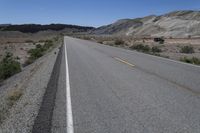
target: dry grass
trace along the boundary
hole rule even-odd
[[[13,107],[14,104],[16,104],[16,102],[20,99],[23,94],[23,90],[21,89],[15,88],[17,89],[14,89],[8,92],[7,97],[6,95],[4,104],[1,104],[0,111],[0,124],[2,124],[5,119],[6,119],[9,114],[9,110]]]
[[[15,89],[9,92],[7,97],[8,103],[9,106],[13,106],[20,98],[23,94],[23,93],[22,89]]]

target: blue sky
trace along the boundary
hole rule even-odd
[[[200,10],[200,0],[0,0],[0,23],[10,23],[14,24],[33,23],[45,24],[54,23],[61,23],[81,25],[88,26],[99,26],[111,23],[119,19],[126,18],[135,18],[155,14],[157,15],[165,13],[176,10]]]

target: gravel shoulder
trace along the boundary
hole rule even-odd
[[[0,88],[0,119],[1,117],[0,126],[0,133],[8,133],[12,132],[19,133],[27,133],[31,132],[34,121],[38,113],[42,100],[44,94],[53,69],[54,64],[56,60],[59,49],[55,48],[49,53],[39,59],[34,63],[28,66],[20,73],[16,75],[5,81],[3,85]],[[9,99],[9,95],[16,91],[16,90],[20,92],[20,98],[15,101],[11,104],[10,103]]]

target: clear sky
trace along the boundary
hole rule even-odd
[[[158,15],[161,14],[176,10],[200,10],[200,0],[0,0],[0,24],[7,23],[17,24],[30,23],[48,24],[51,23],[60,23],[81,25],[88,26],[100,26],[111,23],[119,19],[126,18],[132,18],[141,17],[154,14]]]

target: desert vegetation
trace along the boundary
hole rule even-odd
[[[117,45],[124,45],[125,43],[122,39],[118,39],[116,40],[115,40],[114,44]]]
[[[49,78],[49,73],[53,67],[53,64],[55,61],[58,50],[57,48],[62,42],[63,36],[57,35],[49,35],[41,36],[34,34],[23,34],[19,33],[19,35],[14,32],[9,32],[9,34],[4,36],[0,36],[0,84],[1,90],[0,88],[1,93],[0,104],[0,123],[1,129],[5,124],[11,120],[15,119],[15,121],[18,121],[17,118],[13,118],[12,115],[23,113],[24,108],[31,104],[31,105],[36,106],[36,100],[33,105],[34,100],[28,101],[29,97],[41,96],[37,94],[43,94],[42,92],[45,90],[46,84]],[[30,111],[30,115],[23,119],[29,121],[33,117]],[[44,82],[43,83],[38,85],[38,83],[42,79]],[[48,54],[39,60],[36,59],[41,57],[46,54]],[[42,71],[42,75],[46,74],[45,79],[41,76]],[[0,34],[6,34],[6,32],[0,32]],[[32,63],[34,64],[27,67],[25,67]],[[49,66],[47,70],[45,66]],[[32,80],[37,81],[37,82],[32,82]],[[33,63],[33,62],[37,61],[37,63]],[[38,78],[32,78],[36,76]]]
[[[159,42],[157,43],[163,44],[165,42],[164,38],[154,38],[154,42]]]
[[[196,60],[200,58],[200,45],[199,43],[200,39],[196,38],[197,39],[189,38],[176,38],[168,37],[170,38],[158,37],[152,38],[147,36],[147,37],[126,36],[122,36],[98,35],[100,36],[94,35],[87,35],[81,36],[74,36],[83,39],[87,38],[87,40],[95,41],[96,42],[101,44],[113,46],[120,47],[127,49],[134,50],[145,53],[172,59],[175,60],[180,60],[185,62],[194,64],[198,64]]]
[[[160,54],[159,53],[163,51],[157,46],[154,46],[150,47],[149,45],[137,44],[138,45],[134,45],[130,47],[130,49],[137,50],[137,51],[146,53],[158,56],[160,56]]]
[[[45,39],[40,41],[36,41],[31,39],[27,39],[23,41],[25,42],[15,43],[14,42],[8,43],[4,43],[0,45],[0,86],[4,83],[3,81],[16,74],[20,72],[23,68],[32,63],[39,58],[51,50],[62,42],[62,40],[60,36],[56,36],[49,39]]]
[[[148,45],[139,44],[135,45],[134,45],[129,48],[142,52],[146,53],[150,52],[150,47]]]
[[[28,53],[30,55],[29,57],[24,64],[24,66],[26,66],[32,63],[37,59],[43,56],[54,44],[55,43],[51,40],[45,40],[43,45],[39,44],[37,44],[35,48],[29,50]]]
[[[181,53],[185,53],[189,54],[194,53],[194,48],[191,46],[183,46],[180,51]]]
[[[155,53],[159,53],[163,51],[157,46],[153,46],[151,49],[152,52]]]
[[[14,59],[13,55],[11,53],[7,53],[3,59],[0,63],[0,81],[4,80],[21,71],[21,66],[19,62]]]
[[[198,65],[200,65],[200,59],[195,57],[190,58],[186,57],[182,57],[184,58],[180,58],[180,61],[187,63]]]

